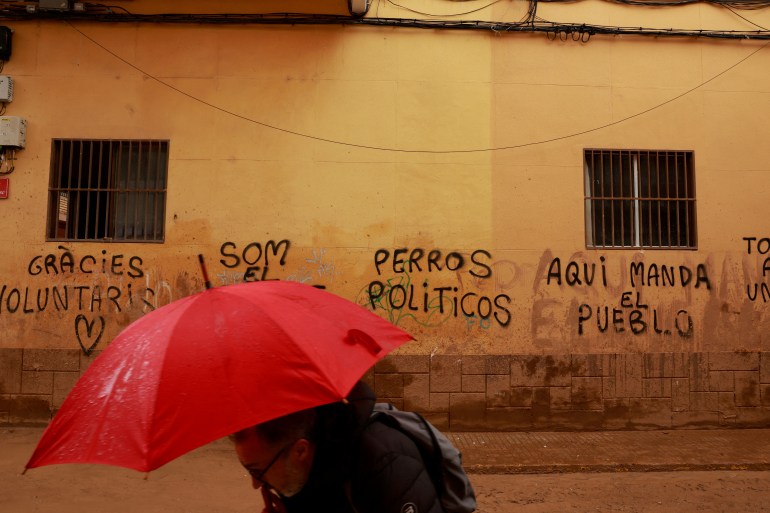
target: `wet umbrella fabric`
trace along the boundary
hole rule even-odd
[[[45,431],[26,468],[59,463],[101,463],[149,472],[193,449],[241,429],[289,413],[343,399],[365,372],[388,352],[413,338],[407,333],[356,304],[328,292],[294,282],[268,281],[214,288],[171,303],[140,318],[118,335],[80,378]]]

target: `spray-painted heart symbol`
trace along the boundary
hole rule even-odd
[[[89,320],[85,315],[79,314],[75,320],[75,330],[79,345],[82,349],[83,353],[87,356],[91,354],[100,340],[104,330],[104,318],[100,316],[93,320]],[[93,341],[87,349],[83,342],[80,328],[81,323],[85,324],[85,331],[87,342]],[[98,320],[99,326],[98,331],[93,328]]]

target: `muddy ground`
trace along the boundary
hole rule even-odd
[[[59,465],[34,469],[21,476],[21,472],[43,430],[33,428],[0,429],[0,512],[7,513],[251,513],[262,511],[259,494],[251,489],[247,475],[239,466],[228,441],[218,441],[182,457],[147,475],[115,467],[92,465]],[[479,513],[632,512],[684,513],[693,512],[770,512],[770,472],[731,471],[681,472],[470,475],[477,493]]]

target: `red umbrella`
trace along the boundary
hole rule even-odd
[[[283,281],[262,281],[215,288],[181,299],[150,313],[131,324],[98,356],[74,387],[45,431],[26,468],[59,463],[102,463],[148,472],[195,448],[249,426],[299,410],[343,400],[364,373],[391,350],[412,339],[410,335],[354,303],[307,285]]]

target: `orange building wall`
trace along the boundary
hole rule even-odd
[[[445,427],[464,429],[675,427],[679,425],[753,425],[770,421],[769,293],[770,206],[765,120],[770,116],[770,53],[761,41],[594,35],[586,42],[529,34],[352,26],[283,26],[20,21],[5,23],[14,29],[13,54],[1,72],[14,78],[14,98],[5,112],[28,121],[27,147],[18,152],[9,200],[0,200],[0,291],[0,423],[47,420],[87,364],[124,326],[151,310],[204,288],[196,257],[204,254],[215,286],[242,281],[251,265],[259,277],[310,282],[370,308],[417,337],[369,375],[380,396],[428,413]],[[45,240],[51,138],[168,139],[170,144],[165,243],[159,244],[59,242]],[[694,152],[698,233],[697,251],[586,250],[582,156],[583,148],[690,150]],[[608,25],[747,30],[754,28],[725,10],[704,4],[667,8],[643,8],[588,1],[577,4],[538,4],[544,19]],[[676,285],[654,280],[632,286],[631,264],[675,269]],[[525,6],[502,1],[488,11],[463,17],[515,21],[524,16]],[[243,9],[242,3],[173,2],[177,13]],[[265,13],[285,7],[346,13],[345,2],[264,4]],[[38,306],[38,293],[69,290],[68,307]],[[77,262],[93,256],[94,272],[60,272],[64,252]],[[619,320],[603,333],[596,325],[596,311],[620,309]],[[367,16],[415,16],[379,2]],[[646,329],[635,335],[629,321],[632,310],[642,313]],[[770,26],[769,12],[745,12],[757,25]],[[420,2],[420,9],[446,13],[448,2]],[[135,1],[130,9],[149,12],[162,3]],[[288,241],[276,253],[265,251],[270,242]],[[480,307],[489,309],[489,317],[466,316]],[[427,263],[431,250],[441,252],[436,266]],[[690,284],[682,285],[679,272],[692,273]],[[48,254],[56,265],[38,267]],[[746,238],[767,241],[750,247]],[[588,286],[586,268],[596,277]]]

